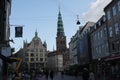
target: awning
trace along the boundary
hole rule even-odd
[[[120,55],[116,56],[110,56],[105,59],[105,61],[116,60],[116,59],[120,59]]]

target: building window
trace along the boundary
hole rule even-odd
[[[98,48],[96,46],[96,52],[98,55]]]
[[[40,58],[40,61],[43,61],[43,58]]]
[[[40,57],[43,57],[43,55],[44,54],[40,53]]]
[[[104,15],[103,19],[104,23],[106,21],[106,17]]]
[[[43,49],[40,49],[40,52],[43,52]]]
[[[106,38],[107,34],[107,31],[105,26],[104,31],[104,35]]]
[[[34,61],[34,58],[31,58],[31,61]]]
[[[113,31],[112,32],[112,27],[109,27],[109,37],[112,37]]]
[[[33,55],[35,54],[31,53],[31,57],[35,56]]]
[[[101,49],[101,53],[104,53],[105,52],[104,45],[103,43],[101,47],[103,47]]]
[[[102,39],[102,29],[100,32],[100,36]]]
[[[101,46],[99,46],[99,54],[101,54]]]
[[[98,25],[101,26],[101,22],[99,20]]]
[[[36,58],[36,61],[38,61],[38,58]]]
[[[94,39],[96,42],[96,33]]]
[[[115,27],[115,33],[118,34],[119,34],[118,22],[117,24],[116,22]]]
[[[116,44],[112,43],[112,50],[115,50],[115,45]]]
[[[114,16],[116,15],[116,7],[114,5],[112,9],[113,13],[113,17]]]
[[[120,12],[120,0],[118,2],[118,8]]]
[[[109,21],[111,18],[110,13],[110,9],[107,13],[107,17]]]
[[[94,26],[94,29],[96,29],[96,23]]]
[[[30,51],[28,48],[27,51]]]
[[[35,55],[38,56],[38,54]]]
[[[97,36],[99,41],[100,37],[100,32],[99,31]]]

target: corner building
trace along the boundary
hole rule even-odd
[[[25,58],[27,66],[26,68],[29,70],[38,70],[36,71],[41,70],[45,68],[46,68],[46,61],[47,55],[46,57],[47,53],[47,45],[45,41],[42,45],[41,39],[38,37],[38,33],[36,32],[35,31],[35,35],[30,43],[27,43],[27,41],[24,41],[24,46],[23,50],[24,48]]]

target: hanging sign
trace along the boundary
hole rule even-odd
[[[23,27],[15,27],[15,37],[22,37],[23,33]]]

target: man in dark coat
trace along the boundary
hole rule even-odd
[[[83,80],[89,80],[89,72],[87,68],[84,68],[82,74],[82,76]]]
[[[54,74],[53,70],[50,71],[50,76],[51,80],[53,80]]]

